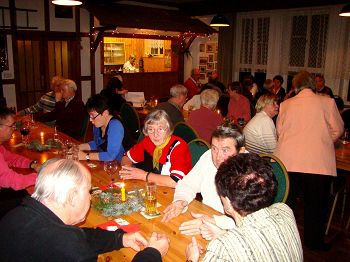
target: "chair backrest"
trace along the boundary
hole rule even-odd
[[[184,122],[180,122],[175,125],[173,134],[183,139],[188,143],[193,140],[199,138],[198,134],[196,132],[191,126]]]
[[[278,188],[277,193],[274,200],[274,203],[281,202],[285,203],[287,199],[289,192],[289,178],[288,173],[284,165],[279,158],[271,154],[260,154],[260,158],[261,157],[268,160],[273,169],[273,171],[275,175],[278,182]]]
[[[133,136],[133,138],[137,140],[137,139],[140,134],[140,122],[138,114],[134,108],[128,103],[124,103],[121,107],[120,112],[120,116],[125,128],[126,128],[129,133]]]
[[[192,166],[193,166],[197,163],[199,159],[210,147],[208,143],[205,140],[201,139],[197,138],[199,139],[195,139],[189,142],[188,144],[190,151],[192,159]]]
[[[90,121],[88,120],[90,120],[90,116],[86,113],[85,112],[83,120],[82,125],[79,136],[79,140],[82,142],[86,142],[86,139],[87,131],[90,125],[89,126]]]

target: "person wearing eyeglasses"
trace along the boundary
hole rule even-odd
[[[134,179],[143,180],[147,182],[153,182],[158,185],[171,187],[174,188],[178,181],[182,179],[192,168],[192,164],[191,155],[187,143],[179,137],[172,135],[173,131],[173,125],[167,113],[163,110],[155,110],[146,117],[143,131],[145,138],[130,149],[122,159],[122,169],[120,172],[121,179]]]
[[[124,128],[120,121],[111,115],[108,106],[108,100],[103,96],[98,94],[89,98],[86,104],[87,111],[90,117],[90,121],[93,125],[93,140],[87,143],[81,144],[79,146],[79,160],[97,160],[104,161],[121,160],[124,153],[124,149],[122,143],[124,135]],[[96,151],[98,152],[89,152],[92,150]]]
[[[28,193],[24,189],[35,184],[37,173],[39,166],[36,162],[7,150],[2,144],[9,140],[11,137],[13,132],[16,128],[14,117],[15,113],[14,111],[5,107],[0,109],[0,218],[20,203],[22,199]],[[29,175],[23,175],[13,170],[12,168],[34,169]]]

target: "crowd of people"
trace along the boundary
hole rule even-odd
[[[242,82],[231,82],[226,87],[219,80],[219,73],[213,73],[205,85],[199,84],[199,69],[193,69],[190,77],[183,85],[179,84],[170,88],[170,100],[159,104],[148,114],[143,124],[143,138],[129,148],[122,146],[127,132],[117,115],[122,104],[126,102],[123,96],[126,92],[120,75],[114,76],[100,94],[91,96],[85,106],[77,94],[78,89],[74,81],[57,77],[52,78],[51,89],[36,104],[19,112],[19,116],[35,114],[38,121],[57,126],[58,130],[76,139],[80,139],[83,122],[89,120],[93,127],[91,141],[79,145],[78,161],[62,159],[50,159],[41,166],[35,161],[10,152],[2,144],[9,140],[15,128],[15,112],[5,107],[0,109],[0,219],[0,240],[3,244],[0,248],[0,257],[9,262],[16,255],[15,262],[26,259],[38,261],[58,257],[62,260],[96,260],[98,254],[122,248],[132,248],[138,252],[132,261],[161,261],[171,244],[167,236],[155,231],[148,241],[139,233],[127,233],[120,229],[115,232],[109,232],[101,229],[81,228],[74,226],[84,220],[90,206],[91,173],[80,161],[120,161],[122,168],[119,173],[122,179],[134,179],[174,188],[173,202],[163,210],[162,223],[167,223],[184,212],[200,192],[203,203],[221,213],[212,217],[202,214],[192,213],[192,219],[181,224],[178,230],[185,235],[192,236],[192,240],[184,251],[188,261],[198,261],[204,250],[197,242],[196,235],[210,241],[205,251],[203,261],[303,261],[303,250],[293,211],[297,208],[297,197],[302,194],[304,202],[304,245],[313,250],[327,250],[331,247],[324,242],[325,223],[331,182],[336,173],[335,153],[334,144],[344,131],[344,122],[335,102],[332,90],[326,86],[323,75],[314,76],[303,70],[294,76],[291,91],[287,93],[283,87],[283,77],[279,75],[267,80],[260,89],[251,75],[244,76]],[[274,154],[283,162],[289,174],[290,192],[286,203],[274,203],[278,185],[271,166],[257,154],[262,153]],[[173,134],[175,124],[186,121],[201,138],[210,144],[210,149],[202,154],[197,163],[193,166],[189,147],[183,138]],[[32,173],[26,176],[14,171],[12,167],[32,169]],[[34,192],[30,197],[25,189],[34,185]],[[189,117],[185,120],[183,110],[189,111]]]

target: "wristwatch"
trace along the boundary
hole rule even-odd
[[[89,161],[90,159],[89,153],[88,152],[85,156],[86,160]]]

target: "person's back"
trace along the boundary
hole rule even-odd
[[[240,225],[228,231],[216,239],[210,242],[207,248],[205,257],[202,261],[257,261],[261,262],[266,261],[274,261],[278,262],[287,261],[303,261],[303,254],[299,235],[295,220],[291,209],[286,205],[282,203],[278,203],[268,207],[257,211],[244,217]]]

